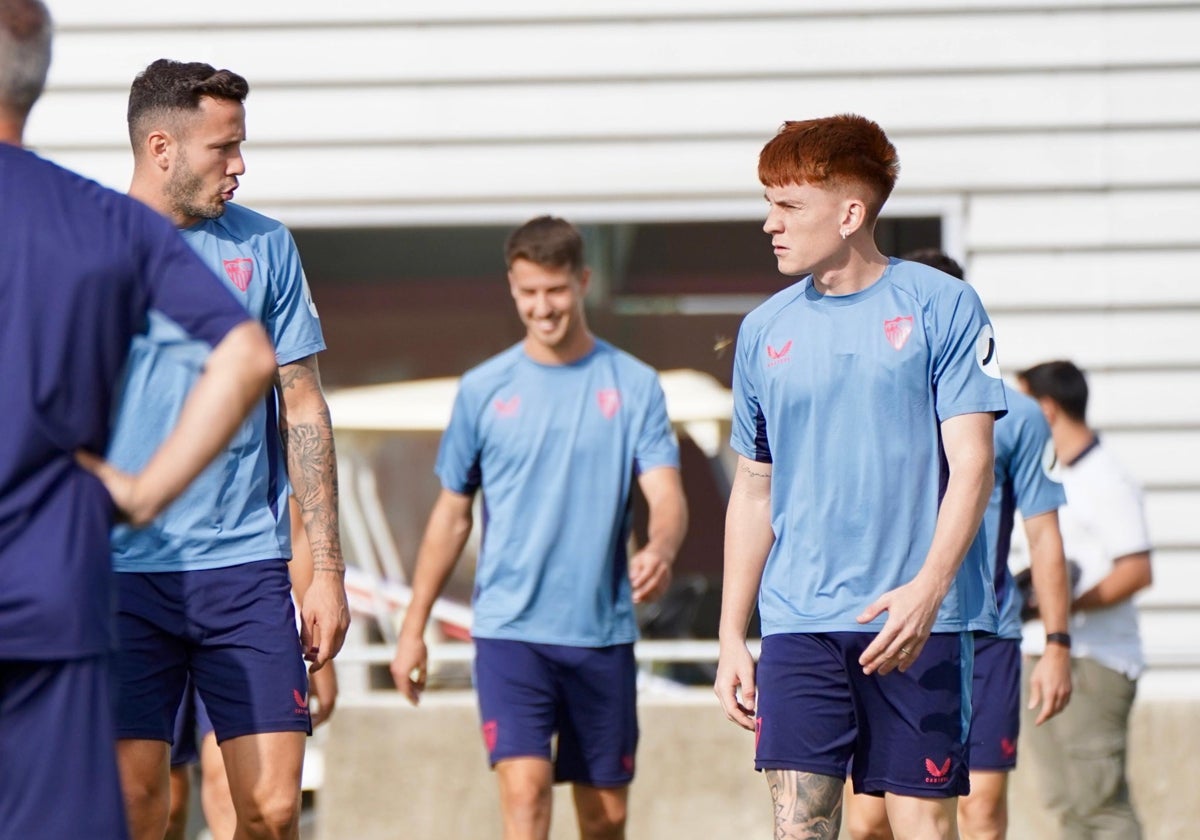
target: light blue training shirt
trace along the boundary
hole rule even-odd
[[[226,448],[192,485],[148,527],[139,530],[118,525],[113,534],[114,567],[121,572],[164,572],[218,568],[267,559],[291,557],[287,467],[280,438],[276,397],[273,391],[250,413]],[[285,365],[325,349],[318,317],[291,234],[281,223],[236,204],[227,204],[224,215],[180,231],[185,239],[252,315],[261,321],[274,344],[279,365]],[[108,458],[121,469],[139,472],[172,428],[211,348],[192,339],[163,313],[151,311],[148,331],[132,343]]]
[[[912,580],[927,559],[948,474],[939,423],[958,415],[989,412],[1002,417],[1006,406],[991,324],[975,292],[963,282],[922,264],[892,259],[879,281],[862,291],[844,296],[821,295],[808,277],[773,296],[743,319],[735,356],[732,448],[749,459],[772,464],[771,514],[775,540],[765,565],[758,601],[763,633],[879,632],[887,612],[868,625],[857,624],[856,617],[880,595]],[[987,562],[987,540],[980,530],[944,600],[933,628],[935,632],[996,631],[997,609]]]
[[[1009,412],[995,427],[995,485],[984,519],[984,528],[988,538],[988,561],[993,577],[1000,617],[997,637],[1019,640],[1022,636],[1020,619],[1021,601],[1008,566],[1008,558],[1016,509],[1026,519],[1055,510],[1067,502],[1063,486],[1054,476],[1055,452],[1049,427],[1036,400],[1005,385]]]
[[[445,489],[467,496],[482,488],[484,523],[475,579],[473,636],[563,645],[597,647],[634,642],[637,635],[628,576],[627,544],[631,525],[630,491],[634,477],[659,467],[679,467],[679,453],[655,370],[598,338],[591,353],[570,365],[544,365],[531,360],[519,343],[464,374],[434,468]]]

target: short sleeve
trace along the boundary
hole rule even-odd
[[[1014,444],[1012,467],[1013,482],[1017,506],[1022,516],[1027,519],[1056,509],[1067,503],[1063,485],[1051,475],[1055,462],[1055,453],[1049,426],[1040,414],[1023,417],[1017,427],[1017,434]],[[1010,418],[1005,422],[1016,422],[1016,416]]]
[[[994,413],[997,419],[1006,413],[1007,406],[1002,383],[993,328],[978,297],[966,283],[959,283],[954,292],[944,292],[933,299],[931,317],[932,378],[937,416],[942,421],[955,416],[971,413]]]
[[[266,327],[275,346],[278,364],[284,365],[321,351],[325,348],[319,317],[309,289],[298,251],[290,232],[282,226],[271,233],[268,248],[270,272],[274,297],[267,316]]]
[[[140,253],[139,280],[143,287],[148,308],[160,311],[192,337],[214,346],[235,326],[251,318],[245,309],[187,244],[170,222],[149,208],[130,200],[126,207],[131,214],[131,230],[135,231]]]
[[[738,337],[735,353],[733,376],[733,409],[731,447],[738,453],[759,463],[772,463],[772,459],[765,416],[760,405],[755,370],[751,364],[752,346],[744,321]]]
[[[667,413],[664,394],[660,383],[656,376],[650,385],[640,432],[635,447],[635,465],[638,473],[643,473],[655,468],[667,466],[677,468],[679,464],[679,453],[678,444]]]
[[[478,433],[478,415],[465,387],[461,383],[453,407],[450,421],[442,436],[434,470],[444,488],[463,495],[471,495],[481,486],[482,480],[480,465],[481,444]]]

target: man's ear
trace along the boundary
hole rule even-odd
[[[143,143],[143,148],[148,160],[152,162],[155,167],[163,171],[168,169],[174,157],[176,142],[173,136],[167,131],[157,128],[149,133]]]

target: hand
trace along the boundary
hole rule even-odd
[[[117,511],[118,519],[136,527],[143,527],[152,521],[159,511],[139,498],[137,477],[120,470],[102,458],[84,450],[76,450],[75,460],[81,467],[94,475],[102,483],[112,499]]]
[[[633,602],[637,604],[656,600],[666,592],[672,578],[671,559],[648,546],[635,554],[629,561],[629,573],[632,589]]]
[[[337,700],[339,688],[334,664],[330,662],[325,666],[311,675],[309,684],[310,706],[312,710],[312,724],[315,729],[328,720],[332,714]]]
[[[929,636],[944,595],[919,576],[908,583],[883,594],[856,619],[860,623],[868,623],[885,611],[889,613],[883,628],[859,658],[859,664],[864,666],[864,673],[885,675],[898,667],[901,672],[906,671],[919,656]]]
[[[428,658],[427,646],[421,636],[409,636],[401,635],[397,642],[396,652],[390,666],[391,675],[398,690],[415,706],[419,704],[421,694],[426,686]]]
[[[311,663],[309,671],[315,674],[340,651],[350,623],[350,617],[343,581],[338,573],[317,571],[304,597],[301,610],[301,641],[305,658]]]
[[[1071,699],[1072,687],[1070,653],[1068,648],[1054,644],[1047,644],[1043,655],[1033,669],[1030,679],[1029,711],[1043,706],[1034,724],[1040,725],[1063,710]]]
[[[714,688],[716,694],[728,719],[749,731],[755,731],[756,688],[755,679],[756,665],[746,645],[743,641],[735,645],[721,646]]]

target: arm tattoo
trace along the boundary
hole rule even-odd
[[[749,465],[744,464],[740,467],[744,473],[753,478],[771,478],[771,472],[759,472],[752,469]]]
[[[834,777],[791,770],[767,770],[766,775],[774,804],[775,818],[774,840],[837,840],[841,824],[844,780]]]
[[[307,357],[280,369],[277,384],[281,397],[281,432],[293,494],[298,502],[312,554],[314,571],[331,571],[340,572],[344,570],[339,537],[337,470],[331,419],[321,393],[315,357]],[[287,408],[288,398],[303,395],[305,391],[320,397],[320,409],[303,418],[289,418]]]

